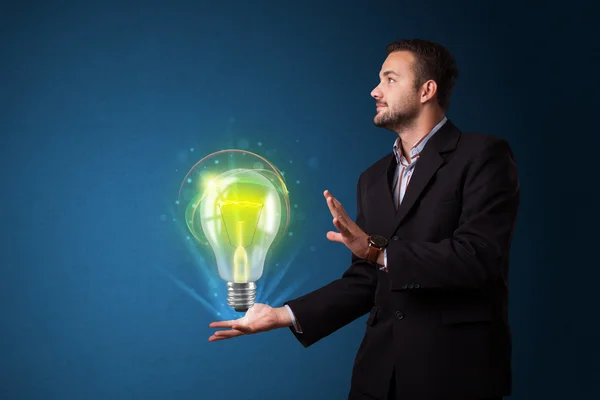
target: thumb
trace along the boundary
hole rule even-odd
[[[328,239],[331,241],[338,242],[342,242],[342,237],[341,233],[330,231],[326,234],[327,239]]]

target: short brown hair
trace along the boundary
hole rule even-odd
[[[416,75],[415,84],[418,87],[428,80],[434,80],[437,85],[437,99],[440,106],[446,111],[449,106],[451,93],[459,74],[458,69],[453,56],[445,47],[432,41],[421,39],[401,39],[393,42],[387,46],[387,54],[397,51],[410,51],[415,57],[416,61],[414,67],[415,77]]]

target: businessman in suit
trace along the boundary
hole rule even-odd
[[[519,181],[512,150],[505,140],[489,135],[463,132],[446,117],[450,97],[458,72],[452,55],[442,46],[431,41],[412,39],[395,41],[388,46],[388,53],[380,72],[380,81],[371,94],[376,104],[375,124],[398,134],[392,151],[360,174],[357,187],[357,215],[355,220],[349,217],[339,200],[326,190],[324,195],[337,231],[327,232],[328,239],[345,244],[352,253],[352,263],[340,279],[276,308],[256,303],[242,319],[210,323],[210,327],[227,329],[214,332],[209,342],[288,326],[302,345],[308,347],[367,313],[366,331],[354,362],[349,399],[458,400],[498,399],[511,394],[511,335],[508,316],[508,288],[509,254],[519,206]]]

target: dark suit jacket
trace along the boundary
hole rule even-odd
[[[512,151],[505,140],[488,135],[462,132],[449,120],[428,142],[422,151],[399,211],[394,208],[391,189],[396,160],[391,152],[364,171],[358,181],[356,223],[368,234],[380,234],[390,239],[387,251],[389,272],[385,272],[353,255],[351,265],[341,278],[288,303],[304,333],[293,333],[306,348],[367,313],[366,332],[355,359],[350,392],[350,399],[384,399],[395,369],[397,399],[473,399],[511,394],[511,336],[507,312],[509,252],[519,206],[519,181]]]

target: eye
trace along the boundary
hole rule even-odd
[[[393,78],[389,77],[388,78],[388,83],[395,82],[395,80]]]

